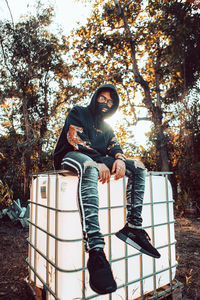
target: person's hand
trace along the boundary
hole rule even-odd
[[[103,185],[106,181],[108,183],[110,180],[110,176],[111,176],[109,168],[103,163],[98,163],[99,171],[99,181],[102,182]]]
[[[125,176],[126,168],[125,162],[119,159],[116,159],[114,163],[113,162],[112,170],[112,174],[115,173],[114,179],[117,180]]]

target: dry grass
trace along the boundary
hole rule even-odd
[[[0,246],[0,264],[1,268],[0,277],[0,300],[32,300],[33,298],[27,285],[24,279],[28,276],[27,266],[25,260],[27,256],[27,243],[26,239],[28,235],[28,231],[15,226],[8,222],[4,222],[0,221],[0,237],[1,241]],[[176,279],[183,283],[184,285],[183,295],[185,300],[196,300],[200,299],[200,218],[186,218],[182,217],[176,219],[175,227],[177,243],[176,250],[177,254],[178,266],[176,275]]]

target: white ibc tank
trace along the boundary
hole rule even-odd
[[[106,256],[110,260],[114,276],[118,286],[117,291],[111,295],[96,295],[89,286],[89,277],[86,265],[87,265],[88,254],[84,252],[79,213],[77,207],[77,177],[70,175],[65,172],[65,176],[57,173],[41,174],[33,178],[31,192],[31,207],[29,241],[29,255],[27,261],[30,271],[29,281],[36,287],[45,288],[47,292],[47,299],[71,300],[76,299],[122,299],[131,300],[141,296],[153,290],[155,295],[157,289],[169,283],[174,279],[177,264],[175,256],[175,246],[174,221],[172,189],[165,173],[147,174],[143,211],[143,226],[151,238],[152,242],[161,254],[161,259],[154,259],[137,251],[117,238],[114,233],[124,226],[126,217],[125,202],[126,178],[116,181],[112,178],[110,184],[99,184],[99,216],[101,231],[104,235],[106,244],[105,248]]]

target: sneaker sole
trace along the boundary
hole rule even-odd
[[[114,287],[114,286],[107,287],[105,291],[101,291],[95,288],[89,280],[90,286],[94,292],[95,292],[102,295],[107,294],[109,294],[115,292],[117,290],[117,286]]]
[[[155,255],[147,251],[140,246],[128,237],[125,235],[119,232],[115,234],[117,237],[123,241],[136,249],[141,252],[154,258],[160,258],[160,256]]]

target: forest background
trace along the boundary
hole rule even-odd
[[[148,0],[123,0],[88,0],[93,6],[90,16],[84,25],[79,25],[67,36],[60,29],[56,33],[50,30],[54,20],[54,6],[45,5],[40,1],[35,2],[35,13],[29,14],[15,24],[12,18],[12,11],[10,21],[0,21],[0,181],[0,209],[10,205],[13,199],[19,198],[25,206],[29,197],[30,174],[53,169],[53,152],[67,114],[74,105],[86,105],[91,96],[98,86],[106,82],[113,83],[117,88],[121,99],[120,110],[124,118],[115,126],[115,131],[127,157],[141,159],[149,171],[169,171],[174,173],[170,176],[176,207],[180,212],[188,206],[195,207],[200,214],[200,116],[200,103],[199,99],[200,85],[200,10],[195,3],[179,0]],[[147,134],[148,142],[142,146],[135,143],[134,134],[136,124],[145,120],[151,123],[151,129]]]

